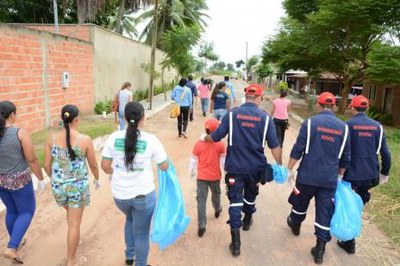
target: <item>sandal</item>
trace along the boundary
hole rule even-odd
[[[24,264],[24,263],[20,257],[13,257],[7,254],[3,254],[3,257],[10,260],[13,264]]]
[[[26,246],[27,240],[26,238],[23,238],[20,243],[17,249],[17,250],[21,249],[25,244]]]

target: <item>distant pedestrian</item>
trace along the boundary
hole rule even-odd
[[[231,109],[228,114],[223,117],[220,125],[215,131],[205,137],[205,141],[218,142],[228,134],[228,145],[225,166],[225,181],[228,190],[227,194],[230,202],[229,211],[229,221],[232,241],[229,247],[233,256],[240,256],[240,228],[246,231],[250,229],[253,219],[253,215],[256,211],[256,200],[259,190],[259,182],[272,181],[272,176],[267,177],[268,164],[264,151],[265,146],[267,143],[276,162],[281,165],[282,163],[282,153],[273,123],[271,117],[259,108],[259,106],[263,99],[263,88],[256,84],[251,84],[246,89],[246,103],[236,108]],[[242,212],[245,214],[243,220],[241,220]]]
[[[180,114],[177,118],[178,136],[180,138],[185,137],[183,138],[187,138],[187,130],[189,117],[189,113],[193,103],[192,100],[191,90],[186,86],[187,82],[186,78],[181,78],[178,85],[174,88],[171,94],[171,99],[177,103],[180,107]]]
[[[205,117],[207,113],[208,107],[209,109],[210,99],[210,93],[211,89],[206,78],[201,78],[201,82],[198,86],[198,91],[200,95],[201,104],[202,112],[203,117]]]
[[[191,121],[193,121],[193,116],[194,106],[196,105],[197,101],[197,97],[198,95],[196,86],[193,81],[193,76],[189,74],[188,79],[186,86],[191,90],[192,100],[192,106],[190,110],[189,119]]]
[[[127,103],[132,101],[133,94],[131,91],[131,83],[129,82],[124,82],[121,87],[121,89],[117,92],[116,96],[118,100],[118,108],[115,113],[115,120],[117,124],[119,121],[119,129],[122,130],[125,128],[124,111],[125,107]]]
[[[226,148],[223,142],[207,142],[200,140],[196,142],[196,143],[193,149],[192,156],[190,162],[189,170],[192,176],[195,176],[197,171],[197,205],[198,227],[198,236],[202,237],[206,230],[206,207],[208,191],[210,187],[212,204],[215,212],[215,218],[219,218],[222,211],[221,200],[221,193],[220,182],[222,175],[221,170],[224,166],[226,154]],[[219,125],[219,121],[215,119],[208,119],[205,123],[205,131],[207,135],[215,131]]]
[[[285,90],[281,90],[280,93],[280,98],[274,100],[273,103],[272,112],[271,110],[272,116],[273,116],[278,138],[280,142],[281,147],[283,147],[284,138],[285,136],[285,132],[288,128],[289,121],[288,118],[289,113],[291,104],[290,100],[286,99],[287,94]]]
[[[310,201],[315,196],[315,220],[314,224],[316,240],[316,246],[310,249],[315,263],[320,264],[323,262],[323,258],[326,243],[331,240],[330,229],[331,220],[334,210],[334,205],[333,201],[338,181],[338,174],[349,166],[350,160],[350,144],[347,125],[341,120],[336,117],[333,112],[336,100],[334,95],[328,92],[325,92],[319,95],[318,106],[320,113],[305,120],[301,126],[299,134],[291,152],[288,167],[289,179],[295,180],[295,185],[291,194],[288,200],[292,207],[290,215],[287,218],[287,223],[295,237],[300,234],[301,223],[305,220]],[[303,158],[297,171],[297,178],[295,179],[292,169],[300,158]]]
[[[236,103],[236,99],[235,92],[234,88],[233,83],[229,82],[229,76],[225,76],[224,79],[224,81],[226,85],[226,92],[229,96],[229,100],[230,98],[231,103]]]
[[[24,236],[32,220],[35,210],[35,198],[31,175],[31,170],[39,180],[38,187],[38,191],[43,191],[45,187],[44,178],[31,141],[30,134],[25,130],[13,126],[16,120],[17,108],[11,101],[1,101],[0,105],[0,197],[6,208],[5,220],[8,233],[10,238],[6,250],[3,252],[3,256],[9,259],[16,264],[24,264],[17,249],[25,243]]]
[[[79,133],[77,129],[80,121],[78,108],[74,105],[64,105],[61,111],[61,117],[63,122],[64,128],[50,137],[47,141],[45,147],[45,157],[44,168],[46,172],[51,178],[51,184],[54,197],[57,204],[66,210],[68,227],[67,238],[67,266],[75,265],[79,262],[76,258],[76,253],[80,240],[80,228],[84,210],[90,203],[89,177],[89,173],[86,161],[88,162],[90,170],[94,176],[93,184],[96,190],[100,188],[99,176],[99,172],[93,143],[90,137]]]
[[[344,173],[343,180],[350,182],[354,191],[359,194],[364,204],[368,203],[370,199],[370,189],[379,184],[383,184],[387,182],[389,178],[389,173],[391,166],[391,156],[389,148],[387,144],[384,129],[380,123],[368,117],[365,113],[369,106],[369,100],[361,95],[353,97],[350,106],[353,117],[346,122],[349,128],[351,147],[351,160],[350,165]],[[353,255],[356,251],[355,239],[350,240],[342,242],[338,241],[338,245],[348,253]],[[379,164],[378,154],[380,154],[381,160],[381,168]]]
[[[226,92],[226,86],[225,82],[220,82],[215,85],[215,86],[211,96],[210,112],[213,113],[214,118],[215,118],[220,121],[225,115],[230,108],[230,100],[228,95]]]
[[[152,163],[153,160],[162,171],[168,170],[169,165],[166,153],[161,143],[154,135],[141,130],[145,122],[144,108],[139,102],[131,102],[126,105],[124,114],[126,122],[128,123],[127,129],[115,132],[110,135],[105,144],[103,149],[101,167],[106,174],[112,175],[111,184],[111,188],[115,203],[120,210],[126,217],[124,229],[125,243],[126,248],[125,253],[125,261],[126,265],[131,265],[146,266],[149,250],[149,234],[152,216],[156,203],[156,196]]]

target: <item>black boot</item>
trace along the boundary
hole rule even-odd
[[[229,247],[233,256],[235,256],[235,257],[240,255],[240,243],[241,245],[240,238],[240,228],[236,229],[231,229],[231,233],[232,241]]]
[[[355,254],[355,239],[351,239],[353,240],[345,241],[337,241],[338,246],[345,250],[348,254]]]
[[[248,231],[249,230],[251,226],[253,221],[252,217],[252,213],[248,214],[249,213],[246,213],[243,219],[243,224],[242,228],[244,231]]]
[[[298,236],[300,235],[300,232],[301,224],[294,224],[290,216],[290,214],[287,218],[287,223],[289,227],[290,227],[293,234],[293,235]]]
[[[324,256],[326,242],[322,240],[318,239],[317,238],[316,245],[316,246],[311,249],[311,253],[314,258],[314,262],[317,264],[322,264],[323,262],[323,254]]]

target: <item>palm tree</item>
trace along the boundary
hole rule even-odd
[[[161,0],[158,8],[157,43],[157,48],[161,46],[160,42],[164,33],[171,30],[173,26],[184,27],[199,24],[203,30],[206,24],[203,18],[208,16],[203,12],[208,9],[205,0]],[[141,40],[145,39],[145,42],[150,44],[151,40],[153,25],[154,8],[151,8],[138,17],[138,23],[148,20],[148,22],[143,31],[138,38]]]

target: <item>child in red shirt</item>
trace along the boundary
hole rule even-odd
[[[202,237],[206,230],[206,205],[208,194],[208,187],[210,188],[212,197],[211,197],[213,206],[215,211],[215,217],[218,218],[222,212],[221,201],[221,195],[220,182],[222,174],[220,169],[224,167],[226,152],[226,148],[223,142],[207,142],[200,140],[195,144],[190,162],[189,170],[192,176],[195,176],[195,171],[197,167],[197,197],[198,229],[198,236]],[[209,134],[216,130],[219,125],[219,121],[215,119],[208,119],[205,124],[205,132]]]

